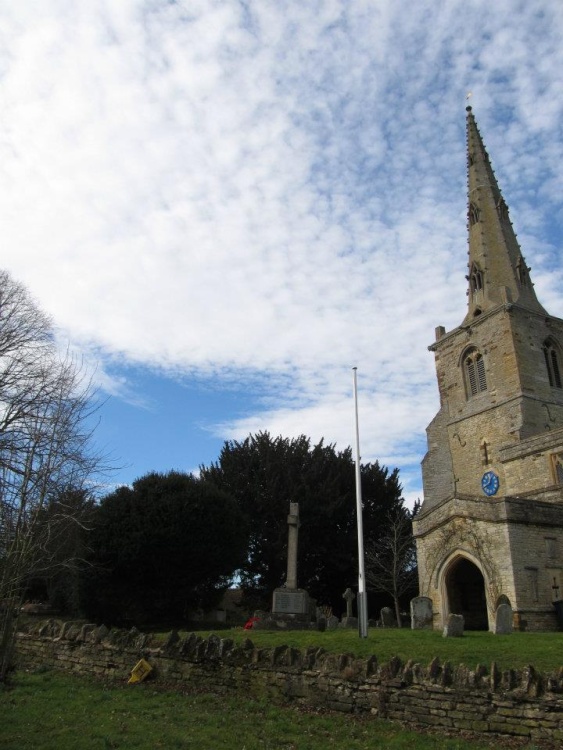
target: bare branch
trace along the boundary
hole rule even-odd
[[[93,392],[80,367],[69,354],[61,360],[54,343],[49,320],[36,306],[23,287],[11,279],[7,273],[0,271],[0,610],[13,612],[20,602],[29,576],[54,566],[71,566],[77,557],[74,549],[65,550],[65,543],[73,527],[82,526],[80,504],[57,502],[66,493],[85,493],[86,483],[101,464],[101,458],[90,450],[91,431],[86,427],[93,408]],[[11,653],[11,635],[14,625],[13,615],[0,618],[0,683],[5,677]]]
[[[366,579],[372,590],[388,594],[393,598],[397,623],[401,626],[401,619],[399,599],[412,588],[416,570],[416,550],[412,530],[412,515],[404,508],[387,514],[384,523],[385,532],[377,543],[368,546],[365,553],[366,565]]]

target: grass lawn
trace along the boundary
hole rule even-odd
[[[547,673],[558,672],[563,666],[563,633],[515,633],[504,636],[498,636],[488,632],[466,632],[462,638],[443,638],[440,631],[413,631],[409,629],[370,629],[368,639],[360,639],[356,630],[339,630],[321,633],[316,631],[245,631],[240,628],[216,633],[222,638],[231,638],[239,643],[248,638],[258,647],[262,648],[282,645],[303,649],[310,647],[322,647],[328,651],[340,653],[350,653],[364,657],[375,655],[380,663],[384,663],[397,656],[405,663],[410,659],[425,666],[437,656],[442,663],[447,661],[454,667],[462,663],[471,669],[480,664],[489,668],[494,660],[503,671],[510,668],[518,669],[531,664],[539,671]],[[204,637],[210,633],[198,633]]]
[[[14,676],[12,688],[0,690],[0,747],[4,750],[93,750],[128,749],[153,750],[160,748],[171,750],[324,750],[328,748],[410,750],[483,750],[487,748],[523,748],[540,750],[539,746],[515,739],[483,739],[451,737],[403,729],[399,726],[370,717],[300,711],[290,707],[279,707],[265,701],[252,701],[242,696],[216,696],[199,692],[163,692],[149,682],[134,686],[109,686],[84,677],[69,676],[53,672],[31,673],[20,672]]]

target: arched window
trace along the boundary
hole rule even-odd
[[[558,349],[556,347],[553,341],[548,339],[543,346],[543,350],[550,386],[558,388],[562,388],[561,370],[560,366]]]
[[[482,356],[477,350],[473,349],[464,356],[463,364],[465,375],[467,396],[470,397],[487,390],[487,387],[484,361]]]
[[[468,213],[468,218],[470,226],[472,226],[478,222],[480,218],[480,210],[478,206],[472,202],[471,202],[469,206]]]
[[[473,263],[470,270],[470,276],[469,276],[471,292],[474,293],[483,289],[483,274],[481,270],[477,264]]]

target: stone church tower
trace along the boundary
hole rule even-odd
[[[558,621],[553,603],[563,597],[563,320],[550,316],[537,299],[526,262],[520,248],[472,111],[467,107],[468,212],[468,310],[461,324],[449,332],[438,326],[435,343],[428,348],[434,352],[441,406],[427,429],[428,450],[422,464],[424,501],[414,525],[418,554],[420,593],[433,600],[434,626],[440,629],[449,613],[464,614],[467,629],[489,629],[493,625],[495,608],[502,602],[512,605],[516,630],[558,629]]]

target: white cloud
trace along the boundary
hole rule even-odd
[[[264,411],[233,424],[228,414],[221,429],[226,437],[262,427],[284,434],[303,433],[349,444],[349,381],[351,365],[359,365],[365,396],[364,454],[402,466],[409,483],[415,485],[426,424],[438,406],[432,357],[427,351],[436,325],[456,326],[465,314],[465,180],[464,101],[468,90],[540,295],[549,311],[563,316],[563,280],[557,255],[562,217],[563,152],[561,83],[563,14],[551,0],[483,2],[418,2],[405,9],[391,0],[239,3],[233,0],[167,3],[163,0],[78,3],[50,0],[39,3],[0,3],[0,103],[3,113],[0,138],[0,185],[5,196],[0,221],[4,265],[26,283],[75,344],[100,355],[100,373],[111,373],[111,362],[137,363],[176,374],[211,372],[227,378],[269,376]],[[132,399],[127,381],[104,385]]]

